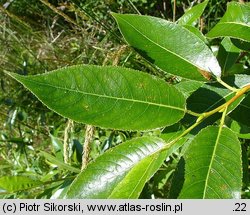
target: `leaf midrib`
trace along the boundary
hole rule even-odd
[[[186,62],[201,70],[203,70],[205,69],[200,67],[200,66],[193,63],[184,58],[180,55],[179,55],[164,47],[152,40],[145,35],[143,34],[139,31],[131,24],[121,17],[118,18],[120,18],[124,21],[129,25],[137,32],[143,37],[151,42],[162,49],[180,58]],[[197,39],[201,39],[199,38],[197,37]],[[203,42],[202,39],[201,41]]]
[[[204,189],[203,194],[203,199],[205,199],[207,193],[208,183],[211,172],[212,167],[215,157],[215,156],[219,142],[219,141],[221,134],[223,126],[222,123],[219,127],[218,132],[216,139],[215,145],[212,153],[211,159],[207,173],[207,175],[205,181]]]
[[[249,28],[250,26],[245,23],[241,22],[225,21],[221,21],[223,22],[216,24],[218,25],[229,24],[233,24],[247,27]]]
[[[49,84],[36,81],[25,78],[23,78],[27,80],[26,81],[34,83],[38,85],[46,86],[49,87],[65,91],[74,92],[72,93],[77,93],[90,96],[99,97],[110,99],[125,101],[129,102],[146,104],[149,105],[161,107],[177,110],[184,112],[186,111],[185,109],[169,105],[162,104],[145,101],[140,100],[136,99],[131,99],[122,97],[118,97],[106,95],[101,94],[93,93],[86,92],[73,89],[61,87],[60,86],[56,86]],[[28,89],[30,88],[26,86]],[[13,77],[12,74],[11,76]],[[14,77],[15,79],[15,76]]]
[[[146,156],[138,161],[137,163],[133,163],[128,170],[128,172],[129,172],[138,165],[144,160],[149,158],[153,156],[155,156],[160,153],[162,149],[166,144],[166,143],[163,139],[164,143],[165,144],[159,145],[157,143],[155,144],[159,147],[154,150],[154,151],[150,153]],[[150,169],[152,165],[155,160],[156,159],[151,159],[150,163],[145,170],[138,181],[138,182],[130,194],[128,198],[129,199],[130,199],[136,189],[139,185],[143,178],[149,170]],[[126,174],[126,175],[117,185],[117,186],[121,183],[122,183],[123,180],[125,180],[128,174]],[[114,189],[111,193],[108,198],[113,195],[116,191],[116,189]]]

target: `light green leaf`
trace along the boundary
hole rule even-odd
[[[240,198],[241,194],[242,175],[241,162],[241,147],[236,135],[229,129],[225,127],[220,128],[211,126],[204,129],[194,138],[184,156],[185,164],[185,181],[181,192],[178,198],[201,199],[217,199]]]
[[[141,137],[123,143],[113,148],[97,158],[94,162],[90,163],[86,169],[81,173],[78,176],[72,183],[65,198],[138,198],[145,184],[159,168],[164,160],[169,155],[168,151],[160,151],[166,144],[163,140],[157,137]],[[171,147],[170,152],[171,154]]]
[[[46,152],[42,151],[39,153],[42,155],[52,163],[56,165],[60,168],[73,172],[78,173],[80,172],[80,169],[78,169],[67,164],[63,162],[57,158],[50,154]]]
[[[250,42],[250,4],[248,3],[245,4],[236,2],[232,2],[228,3],[227,11],[226,12],[220,21],[207,35],[208,38],[224,37],[226,36]]]
[[[235,44],[231,41],[235,40],[233,41],[238,41],[239,43],[239,40],[232,39],[228,37],[225,37],[221,42],[221,44],[227,52],[238,53],[242,52],[240,51],[242,50],[235,46]]]
[[[185,79],[175,85],[174,86],[182,92],[185,97],[186,98],[187,98],[194,92],[204,84],[203,82],[200,82],[192,80]]]
[[[29,177],[23,176],[4,176],[0,178],[0,191],[1,189],[1,188],[7,191],[8,192],[14,192],[23,190],[35,187],[43,184],[42,183],[42,182],[38,180],[33,179]]]
[[[200,17],[204,11],[207,5],[209,0],[205,0],[205,1],[187,10],[182,17],[179,18],[177,22],[179,23],[177,24],[184,25],[192,25],[196,20],[200,18]]]
[[[149,61],[165,71],[169,73],[190,79],[199,80],[205,80],[204,77],[209,79],[212,73],[216,76],[220,76],[221,72],[220,67],[212,52],[202,40],[193,33],[182,26],[176,24],[159,18],[147,16],[136,15],[126,14],[128,15],[117,14],[113,14],[119,26],[121,32],[126,40],[135,50]]]
[[[178,121],[183,117],[185,110],[185,100],[183,95],[175,88],[164,81],[144,73],[134,70],[118,67],[102,67],[90,65],[80,65],[59,69],[42,75],[28,76],[22,76],[12,73],[7,73],[20,82],[31,91],[46,105],[51,109],[63,116],[73,120],[102,127],[129,130],[148,130],[172,124]]]
[[[190,31],[190,32],[194,34],[198,37],[205,43],[207,44],[208,43],[206,38],[201,32],[201,30],[200,32],[198,28],[197,30],[197,28],[190,25],[183,25],[183,27],[184,27]]]
[[[227,126],[229,126],[231,130],[235,132],[239,138],[250,139],[250,126],[247,126],[228,117],[227,124]]]

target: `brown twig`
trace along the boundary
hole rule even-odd
[[[175,22],[176,18],[176,0],[174,0],[173,3],[173,22]]]

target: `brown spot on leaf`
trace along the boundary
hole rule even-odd
[[[204,70],[198,69],[198,70],[202,75],[204,77],[208,80],[211,80],[212,76],[210,72]]]

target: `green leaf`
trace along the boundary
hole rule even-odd
[[[9,192],[14,192],[23,190],[35,187],[43,184],[42,183],[42,182],[38,180],[33,179],[29,177],[23,176],[4,176],[0,178],[0,190],[1,188]]]
[[[56,190],[50,198],[51,199],[62,199],[66,194],[73,180],[71,179],[65,179],[65,180]]]
[[[178,22],[179,25],[192,25],[196,20],[200,18],[200,17],[204,11],[207,5],[209,0],[205,0],[205,1],[199,4],[198,4],[190,9],[187,10],[182,17],[179,18],[177,22]]]
[[[182,156],[177,165],[171,181],[171,184],[169,194],[169,198],[172,199],[177,199],[180,193],[184,183],[184,165],[185,165],[183,157]]]
[[[52,155],[46,152],[42,151],[39,153],[42,155],[52,163],[63,169],[73,172],[78,173],[80,172],[80,170],[65,163],[60,160]]]
[[[225,127],[220,128],[211,126],[204,129],[194,138],[184,156],[185,164],[185,181],[181,192],[178,198],[215,199],[240,198],[241,194],[241,183],[242,179],[241,160],[241,147],[236,135],[229,129]]]
[[[248,127],[250,127],[250,93],[248,93],[246,97],[244,99],[239,105],[230,115],[231,118],[238,122],[243,124],[244,125]]]
[[[53,154],[54,153],[56,158],[61,161],[63,161],[63,145],[59,139],[59,138],[56,137],[50,134],[51,141],[53,150]]]
[[[202,34],[200,30],[195,27],[194,27],[190,25],[183,25],[183,27],[184,27],[190,31],[190,32],[194,34],[198,37],[205,43],[207,44],[208,43],[206,37]]]
[[[174,86],[182,92],[185,97],[186,98],[187,98],[194,92],[200,88],[204,83],[202,82],[200,82],[192,80],[185,79],[175,85]]]
[[[197,113],[202,113],[210,111],[218,107],[231,99],[236,93],[229,90],[223,87],[218,83],[206,83],[187,98],[187,109]],[[224,78],[223,81],[229,85],[236,88],[240,88],[244,86],[250,82],[250,76],[246,75],[235,75]],[[196,133],[202,128],[208,125],[212,124],[219,119],[221,115],[220,113],[216,113],[208,118],[194,129],[193,128],[192,133]],[[231,113],[240,103],[244,99],[245,95],[242,95],[236,100],[228,107],[228,113]],[[196,121],[196,117],[191,116],[186,114],[182,121],[187,124],[191,125]]]
[[[228,70],[227,75],[242,74],[250,74],[250,69],[249,69],[244,66],[245,65],[241,63],[237,63],[235,64]]]
[[[90,65],[80,65],[59,69],[42,75],[28,76],[22,76],[12,73],[7,73],[20,82],[31,91],[46,105],[51,109],[63,116],[73,120],[102,127],[129,130],[148,130],[172,124],[178,121],[183,117],[185,110],[185,100],[182,94],[175,88],[164,81],[144,73],[134,70],[118,67],[102,67]]]
[[[123,143],[113,148],[97,158],[94,162],[90,163],[84,171],[79,174],[70,187],[66,197],[67,198],[138,198],[145,184],[159,168],[166,157],[169,151],[160,151],[166,144],[163,140],[157,137],[141,137]]]
[[[193,93],[187,100],[187,105],[188,109],[193,111],[196,112],[201,113],[209,111],[223,104],[232,98],[235,94],[235,92],[230,91],[230,90],[223,87],[218,83],[207,83]],[[250,76],[246,75],[233,75],[235,76],[230,76],[223,79],[223,81],[227,83],[227,84],[236,88],[240,88],[244,86],[249,83],[250,83]],[[239,96],[238,102],[235,101],[231,106],[230,104],[228,111],[230,112],[236,108],[244,98],[246,96],[244,95],[240,97]]]
[[[220,46],[219,49],[218,53],[217,58],[222,69],[222,73],[225,75],[229,70],[236,62],[239,56],[239,53],[242,51],[236,47],[231,41],[229,37],[225,37],[222,41]]]
[[[230,126],[230,129],[236,133],[239,138],[250,139],[250,127],[247,126],[228,117],[227,119],[227,123],[226,123],[229,128]]]
[[[231,40],[234,45],[235,46],[240,49],[246,51],[248,51],[249,53],[250,49],[250,42],[246,42],[241,40],[232,38]]]
[[[215,76],[220,76],[221,72],[220,67],[212,52],[202,40],[193,33],[182,26],[176,24],[159,18],[147,16],[136,15],[126,14],[128,15],[117,14],[113,14],[119,26],[121,32],[126,40],[135,50],[149,61],[165,71],[169,73],[190,79],[199,80],[204,80],[204,76],[209,79],[211,75],[211,71]]]
[[[249,26],[250,20],[250,4],[248,3],[244,4],[235,2],[229,2],[228,5],[227,10],[223,17],[221,19],[219,23],[209,32],[208,31],[207,37],[209,38],[224,37],[226,36],[250,42],[250,24]]]

